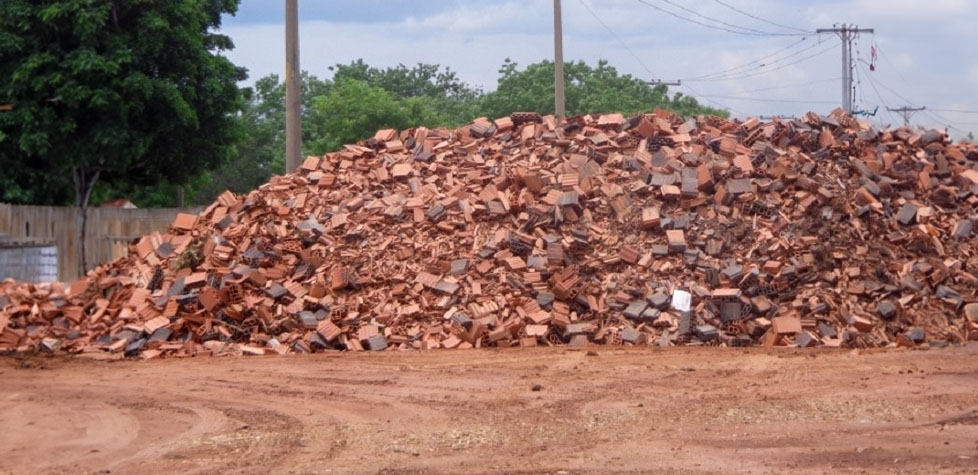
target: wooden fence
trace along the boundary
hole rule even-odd
[[[21,206],[0,203],[0,235],[12,240],[23,240],[30,239],[54,242],[57,247],[59,280],[69,282],[79,278],[80,247],[77,242],[77,216],[75,207]],[[172,222],[178,212],[199,213],[201,209],[156,208],[138,209],[103,208],[89,208],[85,238],[87,261],[90,268],[125,255],[128,241],[154,231],[165,231]]]

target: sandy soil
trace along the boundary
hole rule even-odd
[[[584,350],[550,349],[317,355],[297,357],[209,358],[139,362],[110,362],[71,358],[0,358],[0,473],[613,473],[624,472],[689,473],[978,473],[978,347],[923,351],[767,351],[754,349]]]

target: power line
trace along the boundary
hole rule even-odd
[[[618,42],[642,67],[653,79],[657,76],[651,70],[633,50],[627,46],[623,40],[618,36],[616,32],[612,29],[588,6],[584,0],[578,0],[581,4],[601,26],[613,36]],[[737,110],[706,98],[704,100],[722,109],[728,109],[746,115]],[[661,83],[659,84],[671,83],[671,82],[659,80],[655,80],[649,84]],[[674,85],[681,85],[680,81],[676,81]],[[690,96],[695,99],[697,96]],[[699,94],[693,91],[698,96]]]
[[[935,109],[931,108],[923,113],[936,122],[945,124],[952,122],[933,112],[946,112],[972,114],[978,113],[978,111],[955,109]],[[900,72],[893,62],[889,61],[889,56],[883,48],[877,47],[877,52],[881,59],[886,62],[889,67],[893,70],[901,81],[908,86],[914,87]],[[882,84],[880,85],[902,98],[901,94]],[[966,126],[976,124],[972,123],[964,123],[958,122],[958,124]],[[964,130],[952,127],[948,124],[948,127],[963,132]],[[904,99],[912,105],[912,101]]]
[[[855,95],[857,90],[862,96],[861,80],[860,71],[863,68],[854,68],[855,73],[856,77],[856,84],[853,88],[852,92],[853,96],[852,103],[855,103],[856,101]],[[856,55],[858,60],[859,53],[857,44],[857,50]]]
[[[872,87],[880,102],[883,104],[889,118],[890,118],[891,122],[895,122],[895,118],[890,110],[890,108],[886,102],[883,98],[875,84],[877,82],[871,76],[867,74],[867,78],[869,79],[871,87]],[[861,69],[864,67],[861,64],[857,63],[857,67]]]
[[[903,118],[905,127],[910,125],[910,119],[914,112],[918,112],[926,110],[926,106],[916,107],[912,107],[904,106],[899,108],[888,108],[889,111],[900,114]]]
[[[656,10],[678,19],[713,29],[748,36],[766,37],[775,36],[800,36],[804,34],[800,33],[794,34],[784,33],[762,32],[754,32],[759,30],[750,31],[750,28],[738,27],[745,31],[736,30],[709,24],[687,17],[675,13],[643,0],[636,1]]]
[[[775,26],[787,29],[795,30],[801,32],[807,32],[809,31],[798,28],[777,23],[752,14],[737,8],[723,1],[719,0],[713,0],[717,3],[734,11],[746,16],[760,21]]]
[[[800,83],[769,87],[737,91],[736,94],[741,94],[759,92],[794,88],[816,84],[841,80],[841,77],[835,77],[833,78],[828,78],[816,80]]]
[[[787,34],[783,33],[769,32],[753,28],[745,27],[733,24],[714,18],[705,15],[669,0],[659,0],[661,1],[701,18],[710,21],[724,25],[728,27],[740,29],[746,31],[767,35],[774,35],[781,36],[798,35],[797,33]]]
[[[634,53],[614,31],[586,4],[584,0],[579,0],[582,6],[599,22],[605,30],[609,32],[618,42],[646,71],[654,79],[657,75],[653,73],[649,67],[644,63],[638,55]],[[746,115],[737,110],[706,98],[704,100],[720,108],[734,111]],[[659,80],[653,80],[650,84],[660,83],[659,84],[671,83],[671,82]],[[680,81],[676,81],[674,85],[681,85]],[[695,99],[697,96],[690,96]],[[695,90],[693,92],[699,95]]]
[[[809,39],[810,38],[806,36],[792,43],[787,46],[765,56],[729,69],[714,72],[694,77],[688,79],[699,79],[721,75],[742,69],[765,60],[783,52]],[[763,67],[764,63],[760,66]]]
[[[946,127],[950,129],[956,130],[962,133],[967,133],[968,131],[959,128],[952,125],[953,121],[948,120],[947,118],[935,113],[928,110],[923,110],[924,114],[927,115],[940,124],[945,124]]]
[[[885,89],[889,91],[912,106],[917,106],[917,102],[916,104],[915,101],[912,101],[893,89],[883,83],[879,80],[879,85]]]
[[[827,101],[829,100],[821,101],[798,100],[786,99],[775,99],[739,96],[717,95],[702,95],[705,97],[710,97],[723,99],[748,101],[759,102],[786,103],[809,104],[829,104],[833,105],[838,103],[835,101]]]
[[[726,109],[737,113],[743,116],[749,116],[749,114],[732,107],[724,105],[709,98],[703,96],[703,100],[704,100],[722,109]],[[700,92],[688,84],[684,84],[681,86],[692,92],[696,96],[690,96],[694,98],[701,96]]]
[[[773,66],[786,60],[813,49],[823,44],[821,41],[805,48],[798,50],[787,56],[782,57],[768,63],[762,63],[755,68],[722,75],[716,75],[699,79],[695,78],[687,79],[689,81],[707,82],[710,81],[720,81],[734,79],[739,79],[745,77],[753,77],[755,70]],[[751,74],[747,76],[741,76],[746,73]],[[803,59],[811,58],[815,56],[811,56]],[[772,70],[772,71],[780,69],[780,68]],[[796,62],[790,64],[796,64]]]
[[[750,78],[771,73],[805,61],[824,54],[835,48],[835,44],[831,44],[828,48],[819,51],[811,55],[806,56],[794,61],[781,65],[777,68],[756,72],[749,74],[737,76],[729,76],[697,80],[683,79],[684,81],[693,82],[709,82],[735,80]]]
[[[939,124],[944,124],[946,128],[956,130],[962,133],[966,133],[968,132],[951,124],[955,121],[951,121],[930,109],[922,109],[921,112],[935,122]],[[879,81],[879,85],[907,103],[912,107],[918,107],[918,103],[910,100],[895,90]],[[880,98],[881,102],[883,102],[882,96]],[[883,106],[886,106],[885,101]]]
[[[978,110],[949,109],[931,108],[927,110],[942,112],[957,113],[968,114],[978,114]]]
[[[657,77],[638,55],[629,47],[625,43],[618,34],[605,23],[587,4],[584,0],[579,0],[579,2],[603,28],[607,31],[616,39],[620,46],[628,52],[646,71],[654,80]]]

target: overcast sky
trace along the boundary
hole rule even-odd
[[[897,115],[886,112],[886,107],[927,106],[928,110],[913,116],[914,123],[951,128],[954,137],[978,128],[978,114],[953,111],[978,111],[978,0],[563,0],[564,55],[566,61],[583,60],[592,64],[605,58],[621,72],[648,79],[683,80],[683,86],[669,89],[693,95],[705,103],[726,108],[737,117],[752,115],[799,115],[810,109],[826,114],[841,102],[841,48],[837,36],[799,33],[844,22],[875,29],[875,34],[861,34],[853,48],[858,56],[857,109],[880,109],[873,121],[880,123],[903,123]],[[319,76],[329,76],[328,66],[361,58],[369,64],[380,67],[423,62],[452,67],[463,80],[488,90],[495,88],[499,67],[507,57],[523,65],[553,57],[553,0],[493,1],[441,0],[299,0],[301,68]],[[227,56],[249,70],[251,80],[272,73],[282,74],[284,67],[284,2],[280,0],[242,0],[237,16],[225,18],[223,30],[237,45]],[[874,72],[869,71],[871,45],[879,49]],[[681,19],[677,16],[716,27],[711,28]]]

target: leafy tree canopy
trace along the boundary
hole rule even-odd
[[[128,0],[5,0],[0,3],[0,103],[11,103],[13,110],[0,114],[0,128],[5,134],[0,146],[0,158],[19,176],[34,177],[39,174],[63,189],[66,184],[75,184],[75,203],[80,205],[97,180],[149,186],[164,181],[181,182],[235,154],[235,146],[242,132],[232,114],[240,105],[240,92],[236,83],[246,75],[218,52],[233,47],[228,37],[212,32],[220,26],[221,14],[236,12],[237,0],[179,0],[163,2]],[[65,202],[70,199],[63,191],[46,197],[34,196],[31,201]]]
[[[181,183],[237,154],[236,146],[243,133],[233,113],[243,104],[237,82],[245,78],[245,72],[219,53],[234,47],[228,37],[216,33],[223,14],[234,14],[239,0],[2,0],[0,8],[0,104],[10,104],[13,109],[0,113],[0,164],[3,168],[2,200],[60,204],[74,202],[79,208],[83,227],[84,210],[98,181],[150,187],[162,182]],[[29,184],[18,189],[6,187],[12,181]]]
[[[630,114],[661,108],[672,110],[682,115],[693,116],[703,114],[712,114],[726,117],[728,112],[702,106],[693,98],[679,94],[670,99],[666,86],[651,86],[639,79],[627,74],[621,74],[602,59],[595,68],[581,61],[564,63],[565,84],[565,107],[569,115],[576,115],[607,112],[619,112]],[[500,76],[497,89],[482,98],[480,110],[482,115],[497,117],[507,115],[514,111],[531,111],[546,114],[554,114],[554,62],[547,61],[531,64],[521,71],[516,63],[507,59],[499,70]]]
[[[326,121],[323,127],[317,130],[319,137],[304,145],[305,149],[317,154],[339,149],[344,144],[358,141],[382,128],[406,128],[421,124],[434,125],[444,123],[445,119],[440,115],[421,97],[399,97],[384,89],[356,79],[341,78],[335,83],[328,94],[315,98],[314,108]]]

